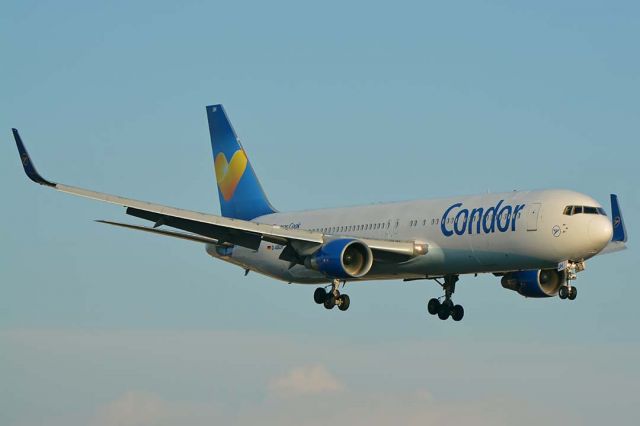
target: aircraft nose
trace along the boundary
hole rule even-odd
[[[599,251],[601,250],[611,241],[613,233],[613,228],[611,223],[607,216],[603,216],[593,218],[590,222],[588,230],[590,240],[595,249]]]

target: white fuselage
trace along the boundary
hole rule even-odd
[[[611,239],[612,227],[610,219],[602,214],[564,214],[567,206],[587,206],[602,209],[600,204],[589,196],[568,190],[544,190],[540,191],[521,191],[341,208],[272,214],[256,218],[256,222],[278,225],[285,227],[315,230],[334,236],[422,242],[428,244],[428,253],[402,263],[390,263],[376,262],[373,267],[361,280],[437,277],[452,274],[496,272],[556,268],[559,262],[567,260],[578,261],[592,257],[604,248]],[[287,282],[306,283],[319,283],[332,281],[321,273],[298,265],[290,267],[290,262],[278,259],[284,247],[263,241],[258,251],[238,247],[226,248],[208,244],[207,251],[212,256]]]

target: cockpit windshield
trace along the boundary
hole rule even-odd
[[[570,216],[578,214],[589,214],[602,215],[606,216],[606,212],[603,208],[599,207],[587,206],[576,206],[570,205],[572,206],[566,206],[563,213],[566,215]]]

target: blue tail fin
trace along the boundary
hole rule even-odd
[[[206,107],[214,160],[215,169],[222,216],[246,220],[250,220],[260,216],[276,212],[268,200],[252,167],[229,121],[222,105],[212,105]]]
[[[613,229],[613,236],[612,241],[619,242],[627,242],[628,238],[627,233],[618,198],[616,194],[611,194],[612,221]]]

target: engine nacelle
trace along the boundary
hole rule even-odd
[[[547,269],[545,270],[533,270],[508,273],[502,277],[501,283],[504,288],[516,291],[523,296],[535,298],[550,297],[557,295],[559,288],[566,282],[565,271],[558,271],[554,269]]]
[[[305,267],[319,271],[332,278],[358,278],[363,276],[370,271],[373,261],[373,256],[370,248],[364,243],[358,240],[345,238],[330,241],[321,246],[316,252],[305,259]]]

